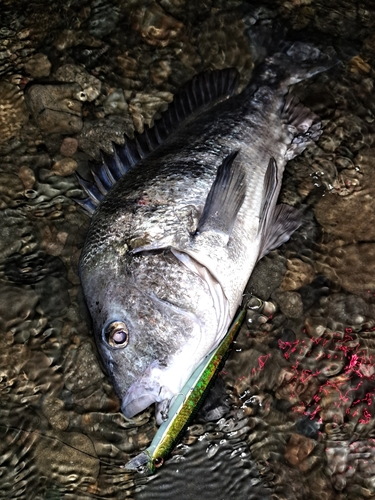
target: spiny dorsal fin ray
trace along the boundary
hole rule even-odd
[[[93,183],[86,180],[82,177],[80,175],[77,171],[76,175],[81,186],[88,195],[91,200],[95,205],[99,205],[100,201],[104,198],[103,194],[99,191],[98,187]],[[84,201],[86,200],[81,200]]]
[[[201,108],[210,104],[214,105],[221,98],[229,97],[235,93],[238,81],[238,71],[232,68],[212,71],[197,75],[180,91],[175,95],[174,99],[160,119],[156,120],[153,129],[146,126],[142,134],[135,133],[134,139],[125,138],[125,142],[123,146],[114,145],[115,155],[112,157],[102,152],[103,164],[100,168],[94,168],[94,184],[79,177],[79,182],[94,203],[98,205],[103,197],[103,191],[108,192],[115,183],[143,158],[158,147],[184,120]],[[80,205],[84,205],[86,200],[81,200]]]
[[[245,174],[239,163],[234,161],[240,151],[234,151],[226,157],[218,169],[216,177],[208,194],[204,208],[196,230],[196,235],[205,231],[215,231],[224,235],[229,239],[234,224],[238,213],[244,201],[246,190]]]
[[[83,210],[87,215],[92,216],[95,211],[97,207],[97,205],[89,198],[82,200],[76,198],[72,198],[74,202],[78,204]]]

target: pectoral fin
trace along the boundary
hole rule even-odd
[[[229,239],[234,224],[238,213],[243,203],[246,192],[245,175],[239,163],[234,161],[240,151],[235,151],[228,155],[224,160],[218,169],[216,177],[208,194],[203,211],[196,230],[196,235],[205,231],[213,231],[224,234]]]

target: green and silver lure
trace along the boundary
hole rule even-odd
[[[262,305],[262,301],[252,296],[249,301],[244,301],[226,335],[216,349],[211,352],[201,363],[196,369],[182,390],[175,399],[169,410],[170,417],[162,423],[154,437],[149,447],[128,462],[125,466],[125,470],[134,470],[140,473],[148,475],[154,474],[157,468],[161,467],[164,461],[178,441],[189,422],[203,401],[211,382],[221,367],[226,358],[230,346],[241,326],[244,320],[247,308],[256,309],[260,309]],[[253,307],[248,303],[253,299],[257,300],[259,305]]]

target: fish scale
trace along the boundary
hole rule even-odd
[[[241,301],[244,288],[258,259],[288,239],[301,222],[300,211],[286,205],[276,205],[286,161],[300,153],[321,135],[319,118],[289,93],[290,85],[329,68],[336,63],[335,59],[308,45],[297,43],[267,59],[256,71],[253,81],[242,93],[234,96],[235,71],[227,70],[197,76],[175,99],[170,108],[152,129],[117,148],[114,161],[104,158],[106,164],[96,174],[96,185],[81,181],[89,197],[81,203],[89,213],[96,206],[80,260],[80,274],[85,296],[93,321],[98,348],[120,398],[124,415],[130,418],[155,402],[158,423],[166,417],[170,403],[205,356],[216,347],[225,333]],[[118,160],[125,161],[123,168],[116,167]],[[190,109],[190,116],[180,116]]]

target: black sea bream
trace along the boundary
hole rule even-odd
[[[93,216],[80,261],[80,274],[85,296],[93,321],[98,348],[122,404],[125,417],[132,417],[156,401],[158,423],[166,418],[170,401],[181,389],[199,363],[218,343],[225,333],[241,301],[244,288],[257,261],[269,251],[287,240],[300,223],[299,212],[288,205],[276,205],[286,162],[304,150],[308,144],[319,138],[321,125],[317,117],[288,92],[289,86],[333,66],[334,60],[313,47],[299,42],[267,59],[258,69],[249,85],[241,94],[233,96],[236,86],[236,70],[215,71],[198,76],[180,93],[155,126],[116,149],[114,157],[105,156],[103,166],[94,176],[94,184],[80,179],[89,197],[81,203]]]

